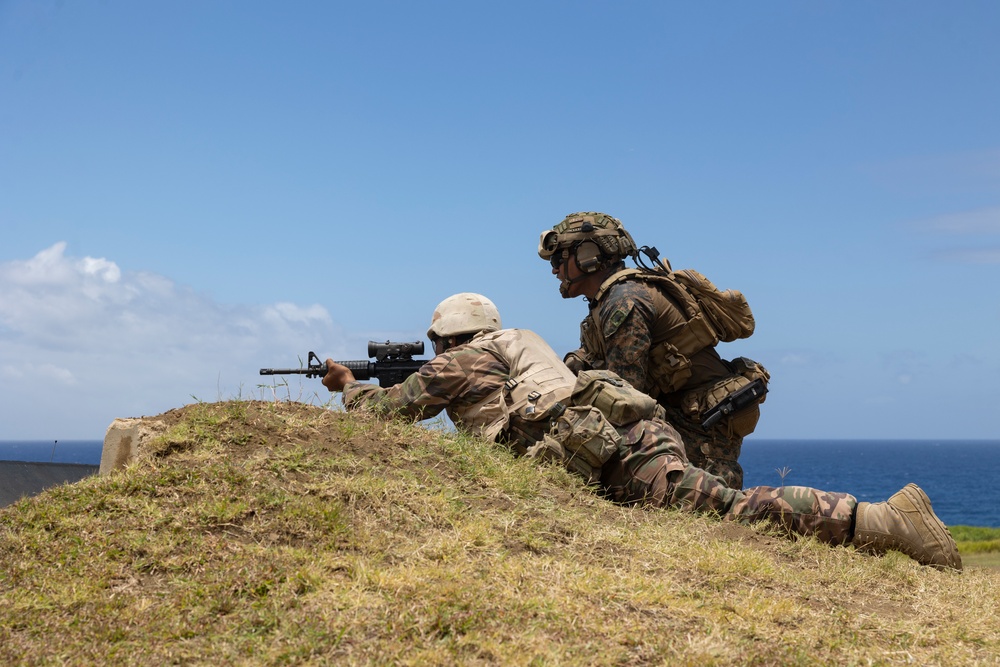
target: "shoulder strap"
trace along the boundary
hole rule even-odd
[[[604,281],[600,286],[593,300],[596,304],[604,294],[604,293],[614,285],[633,277],[641,277],[645,272],[638,269],[624,269],[613,274]]]

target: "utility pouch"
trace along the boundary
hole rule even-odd
[[[769,373],[760,363],[745,357],[739,357],[728,363],[734,373],[712,384],[699,386],[684,393],[681,399],[681,410],[691,419],[700,423],[704,429],[711,428],[724,419],[730,436],[744,437],[753,432],[760,415],[759,406],[766,398]]]
[[[571,397],[572,405],[577,406],[591,406],[598,409],[612,425],[623,426],[642,419],[665,418],[663,408],[651,397],[637,390],[629,383],[611,371],[603,370],[579,371]]]
[[[649,372],[657,387],[662,393],[667,394],[674,392],[684,385],[692,375],[691,360],[669,342],[665,341],[652,346],[650,352],[650,361]]]
[[[566,459],[566,453],[564,448],[561,443],[551,436],[546,434],[542,439],[528,447],[524,456],[547,462],[555,462],[561,464],[565,463]]]
[[[723,398],[703,414],[702,427],[708,429],[724,418],[729,418],[735,434],[743,437],[752,432],[759,417],[759,405],[768,390],[763,380],[759,378],[752,381],[740,377],[746,384]],[[742,419],[744,411],[748,411],[746,415],[749,419]]]
[[[598,409],[590,406],[569,407],[553,422],[550,433],[541,443],[550,450],[556,449],[550,444],[544,444],[550,439],[561,445],[565,453],[564,465],[571,471],[581,475],[591,484],[599,481],[602,466],[615,454],[621,442],[621,436]]]
[[[600,479],[601,470],[590,465],[583,457],[569,455],[562,444],[551,435],[546,434],[542,439],[527,449],[525,456],[536,459],[540,461],[556,463],[564,467],[570,472],[582,477],[587,484],[597,484]]]

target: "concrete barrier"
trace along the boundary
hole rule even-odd
[[[138,454],[149,441],[164,431],[165,425],[160,421],[153,421],[142,418],[120,418],[114,420],[107,430],[104,442],[99,470],[99,474],[104,475],[123,467],[135,459]]]

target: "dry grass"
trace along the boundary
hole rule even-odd
[[[162,416],[171,426],[150,454],[120,473],[54,489],[0,510],[0,664],[206,664],[799,665],[967,665],[1000,663],[1000,571],[972,567],[960,575],[923,568],[897,553],[881,559],[678,512],[622,508],[603,501],[562,470],[535,466],[477,440],[400,424],[387,424],[297,403],[239,401],[189,406]]]

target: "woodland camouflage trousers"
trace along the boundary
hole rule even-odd
[[[744,523],[769,521],[791,533],[814,536],[820,541],[835,545],[849,544],[853,535],[853,515],[858,502],[851,494],[827,492],[802,486],[767,487],[762,486],[739,490],[727,486],[722,479],[690,464],[677,431],[667,423],[657,420],[645,420],[617,429],[623,439],[618,451],[602,468],[601,484],[610,500],[624,504],[669,507],[700,513],[715,513],[723,519]]]
[[[743,485],[743,470],[738,461],[741,452],[742,438],[728,432],[726,419],[706,430],[693,421],[679,409],[664,405],[667,415],[667,421],[673,424],[682,437],[686,453],[692,464],[717,476],[721,477],[726,485],[735,489],[741,489]]]

